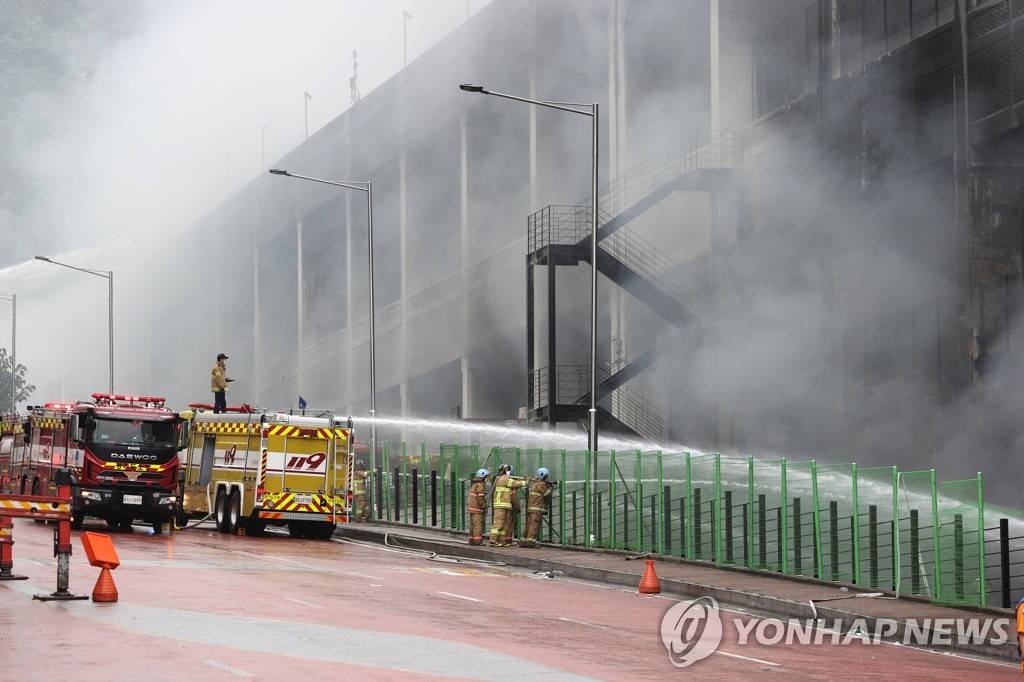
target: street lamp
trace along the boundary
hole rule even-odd
[[[326,180],[297,174],[281,169],[270,169],[269,173],[341,187],[365,192],[367,196],[368,264],[369,292],[370,391],[371,454],[371,471],[376,474],[376,443],[375,402],[376,396],[375,377],[374,276],[372,201],[372,185],[371,181],[361,182],[343,182]]]
[[[17,364],[16,363],[16,294],[0,295],[0,300],[10,300],[12,303],[12,329],[11,354],[12,392],[11,390],[12,404],[12,412],[16,412],[16,397],[17,393],[15,380]]]
[[[597,325],[597,244],[598,222],[598,164],[599,146],[598,133],[599,111],[598,103],[587,104],[541,101],[490,91],[479,85],[460,84],[460,90],[468,92],[494,96],[590,117],[592,124],[592,175],[591,274],[591,302],[590,357],[590,404],[588,416],[588,450],[596,454],[598,447],[598,434],[596,400],[596,347]],[[550,371],[556,371],[553,366]]]
[[[108,324],[109,372],[109,390],[112,395],[114,391],[114,338],[113,315],[113,270],[106,271],[83,268],[78,267],[55,261],[47,257],[41,256],[35,256],[35,259],[104,278],[108,280]]]

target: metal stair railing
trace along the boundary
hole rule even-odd
[[[719,170],[735,168],[741,163],[745,140],[741,133],[726,131],[697,131],[681,142],[677,152],[659,160],[643,162],[600,190],[598,196],[599,213],[598,229],[666,184],[698,170]],[[590,200],[578,206],[551,205],[528,217],[528,237],[530,254],[551,244],[567,245],[579,244],[590,236]]]
[[[642,437],[657,442],[663,442],[668,436],[667,418],[665,413],[628,386],[620,386],[599,398],[597,404],[624,425]],[[557,390],[555,400],[549,400],[548,381],[549,367],[541,368],[534,371],[534,394],[532,404],[536,407],[559,404],[579,404],[589,400],[589,366],[579,365],[558,365],[556,371]],[[606,368],[598,367],[596,376],[600,391],[600,384],[607,381],[611,375]]]
[[[742,133],[730,131],[695,131],[682,141],[674,152],[666,157],[641,163],[607,185],[598,194],[598,203],[601,211],[612,217],[619,215],[664,185],[698,170],[719,170],[735,168],[741,163],[744,146],[744,138]],[[599,227],[607,222],[599,214]],[[590,205],[588,200],[583,205]]]

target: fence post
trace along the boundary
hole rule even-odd
[[[577,516],[578,512],[577,503],[577,492],[575,489],[572,493],[572,536],[574,545],[579,544],[578,540],[577,523]]]
[[[912,509],[910,512],[910,544],[911,580],[912,594],[919,594],[920,590],[920,581],[921,577],[920,573],[919,552],[919,523],[918,510]]]
[[[458,506],[457,481],[455,468],[453,465],[450,475],[450,488],[451,492],[450,497],[450,520],[449,528],[458,528]]]
[[[777,541],[777,571],[784,571],[784,526],[783,524],[784,514],[781,506],[776,509]]]
[[[662,491],[662,519],[663,553],[670,556],[672,552],[671,520],[671,486],[663,486]]]
[[[680,556],[685,557],[687,556],[687,515],[686,511],[687,505],[687,497],[680,497],[679,505],[680,503]]]
[[[398,466],[395,466],[393,470],[393,476],[392,480],[394,499],[394,521],[400,521],[401,509],[401,493],[400,470]]]
[[[412,521],[413,525],[418,525],[419,521],[419,511],[418,507],[419,503],[419,492],[418,488],[419,484],[419,468],[412,468],[412,487],[411,491],[412,497]]]
[[[725,548],[725,562],[732,564],[734,559],[733,552],[733,523],[732,500],[732,491],[724,491],[723,496],[723,501],[725,516],[724,538]]]
[[[1001,590],[1001,606],[1004,608],[1011,608],[1010,569],[1010,564],[1009,523],[1007,518],[1001,518],[999,522],[999,542],[1000,564]]]
[[[754,550],[751,541],[752,534],[751,529],[751,511],[754,507],[751,506],[750,497],[747,501],[743,503],[743,565],[749,568],[751,567],[751,563],[754,559]]]
[[[692,534],[694,547],[694,558],[700,558],[703,552],[702,545],[703,538],[701,500],[701,488],[694,488],[692,492],[693,506],[693,510],[692,514],[694,522],[694,530]]]
[[[801,507],[801,499],[797,497],[793,499],[793,537],[794,559],[794,571],[797,575],[801,574],[802,568],[802,530]]]
[[[437,527],[437,472],[436,469],[431,471],[430,475],[431,495],[430,497],[431,501],[431,526]]]
[[[839,551],[838,534],[839,530],[838,505],[838,501],[830,501],[829,506],[829,513],[830,517],[829,522],[830,548],[830,573],[832,581],[839,581],[839,576],[838,564],[839,560]]]
[[[657,508],[658,500],[656,494],[652,494],[650,498],[651,501],[650,508],[651,542],[650,551],[661,553],[660,548],[658,547],[657,518]]]
[[[879,587],[878,562],[878,509],[877,505],[869,505],[869,521],[868,525],[869,539],[869,586],[874,587]]]
[[[384,516],[384,511],[383,480],[383,466],[378,466],[375,473],[376,489],[376,495],[377,517],[378,521],[383,520]]]
[[[964,587],[964,545],[963,522],[963,515],[959,513],[954,515],[954,588],[957,601],[963,601],[965,592]]]
[[[758,554],[759,568],[765,569],[767,565],[767,559],[766,498],[765,494],[759,494],[757,502],[758,524],[758,534],[759,552]]]

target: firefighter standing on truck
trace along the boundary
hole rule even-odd
[[[546,468],[542,467],[537,470],[537,478],[530,485],[527,500],[527,516],[525,536],[520,545],[524,547],[537,547],[536,542],[544,517],[547,513],[553,488],[548,479],[550,471]]]
[[[469,545],[482,545],[487,505],[486,496],[486,480],[489,475],[489,470],[482,468],[475,473],[469,492],[468,509],[470,514]]]
[[[508,546],[506,529],[509,517],[514,518],[513,513],[512,496],[518,489],[527,485],[529,481],[522,479],[515,479],[511,478],[512,467],[506,463],[500,466],[498,477],[494,480],[493,499],[493,519],[491,533],[491,546]]]
[[[234,380],[226,376],[226,365],[224,361],[229,358],[225,353],[218,354],[216,362],[211,371],[211,389],[214,394],[214,413],[226,413],[227,409],[226,398],[226,394],[228,390],[227,383]]]

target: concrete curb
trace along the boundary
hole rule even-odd
[[[813,611],[809,602],[798,602],[769,595],[735,590],[724,587],[661,577],[662,593],[694,598],[705,596],[727,605],[769,614],[780,619],[795,619],[802,623],[811,620],[815,613],[830,626],[839,621],[844,635],[855,625],[865,624],[872,634],[886,624],[885,635],[879,640],[924,648],[935,648],[917,644],[913,633],[908,633],[907,623],[898,619],[879,618],[816,603]],[[459,533],[443,530],[431,531],[451,537],[453,542],[402,535],[403,526],[382,525],[374,528],[346,525],[338,527],[335,536],[379,544],[386,535],[401,536],[400,547],[462,558],[498,561],[507,565],[539,572],[560,571],[565,577],[628,587],[637,587],[640,577],[634,573],[593,567],[560,560],[499,552],[484,546],[470,546],[458,541],[461,537]],[[965,637],[962,641],[954,634],[938,649],[1008,661],[1017,661],[1017,649],[1011,622],[1010,641],[996,642]],[[799,577],[800,582],[836,588],[835,584]],[[986,609],[977,615],[988,617],[1008,617]],[[923,639],[927,642],[929,631],[925,629]]]

